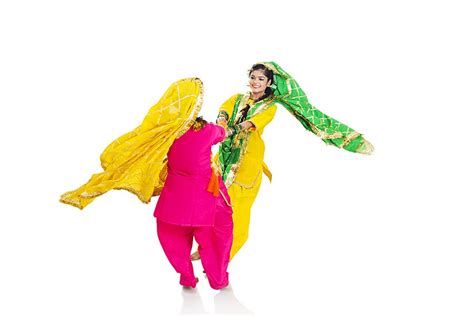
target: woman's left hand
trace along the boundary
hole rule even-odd
[[[239,124],[241,128],[241,130],[247,130],[247,129],[255,127],[254,126],[254,124],[250,121],[245,121]]]

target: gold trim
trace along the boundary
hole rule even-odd
[[[262,64],[269,69],[273,71],[274,75],[277,74],[281,76],[280,72],[271,64],[267,62],[259,62],[259,64]]]
[[[199,95],[197,96],[196,105],[194,108],[194,111],[181,130],[177,133],[177,137],[174,139],[177,139],[184,135],[194,122],[198,115],[201,109],[203,102],[204,97],[203,96],[204,92],[203,83],[200,79],[196,77],[197,78],[191,78],[192,80],[197,82],[199,87]]]
[[[233,184],[236,184],[246,189],[250,189],[253,188],[258,180],[258,179],[261,175],[262,174],[262,170],[261,169],[254,180],[253,184],[250,186],[245,185],[236,181],[233,182]]]
[[[242,150],[238,161],[234,164],[234,168],[230,170],[226,180],[225,184],[228,189],[232,183],[233,183],[238,172],[244,155],[246,154],[247,150],[248,140],[250,136],[249,132],[247,131],[243,131],[238,134],[238,135],[242,135],[243,139],[242,147],[241,148]],[[221,169],[222,171],[222,166]]]
[[[349,144],[350,142],[360,135],[360,133],[354,131],[350,133],[339,147],[342,148]]]
[[[364,138],[359,147],[356,151],[358,153],[369,155],[372,155],[374,152],[374,147],[370,142],[365,139]]]
[[[231,203],[229,202],[225,196],[225,194],[221,191],[223,190],[219,190],[220,193],[222,197],[226,203],[229,207],[232,207]]]
[[[83,208],[80,203],[76,202],[74,200],[61,196],[59,201],[62,203],[70,205],[80,209],[81,210],[83,210],[84,206]]]
[[[270,106],[275,104],[274,100],[275,100],[274,96],[272,96],[268,98],[258,102],[255,105],[254,103],[254,107],[258,105],[258,109],[253,112],[252,111],[252,115],[249,119],[250,121],[253,116],[254,116],[261,113],[269,108]],[[260,103],[261,102],[263,103]]]

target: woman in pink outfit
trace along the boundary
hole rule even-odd
[[[159,240],[167,257],[174,268],[180,275],[180,284],[184,286],[195,287],[198,280],[195,276],[190,256],[194,237],[199,245],[198,250],[211,287],[215,289],[221,289],[229,285],[227,269],[232,243],[233,224],[232,219],[232,210],[226,188],[220,176],[216,176],[211,167],[211,146],[225,140],[226,132],[223,127],[209,123],[198,117],[192,127],[182,136],[175,141],[168,152],[168,174],[154,213],[157,220],[157,230]]]

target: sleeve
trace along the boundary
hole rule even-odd
[[[239,94],[235,94],[222,104],[220,108],[219,109],[219,116],[222,112],[226,113],[227,119],[228,120],[231,116],[234,109],[234,107],[238,97],[239,97]]]
[[[272,121],[275,115],[277,108],[276,104],[275,104],[264,111],[250,118],[248,121],[252,122],[252,123],[257,131],[262,132],[262,131],[267,124]]]
[[[218,143],[223,141],[225,139],[226,133],[224,128],[218,125],[212,124],[214,123],[209,123],[210,136],[211,144],[214,145]]]

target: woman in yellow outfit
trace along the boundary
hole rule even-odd
[[[221,143],[218,154],[214,160],[221,173],[229,193],[233,210],[234,230],[234,238],[231,253],[231,259],[241,248],[248,238],[250,218],[250,209],[259,191],[263,172],[271,181],[271,174],[264,161],[265,146],[262,137],[265,126],[273,120],[277,109],[276,104],[280,104],[288,110],[309,131],[322,138],[325,143],[354,152],[368,154],[372,153],[373,149],[372,145],[358,132],[319,111],[310,104],[297,82],[277,64],[273,62],[266,62],[253,65],[249,72],[249,83],[250,91],[245,94],[234,95],[221,106],[217,122],[226,126],[233,131],[233,135]],[[196,252],[192,255],[192,259],[198,259],[200,255]]]
[[[234,227],[233,244],[231,251],[231,259],[240,249],[247,240],[250,220],[250,210],[258,193],[262,179],[262,172],[271,175],[263,162],[265,147],[262,137],[264,129],[274,118],[277,108],[271,98],[267,97],[271,94],[270,86],[272,82],[272,77],[268,70],[256,66],[251,69],[249,84],[251,91],[248,95],[234,95],[221,106],[218,122],[226,124],[235,110],[238,110],[231,125],[238,125],[237,131],[244,139],[246,145],[238,165],[231,169],[224,179],[230,196],[233,210]],[[260,111],[247,119],[248,113],[260,100],[269,99],[261,107]],[[225,163],[223,163],[225,155],[226,145],[220,148],[219,154],[220,170],[223,171]],[[233,142],[241,141],[236,137]]]

